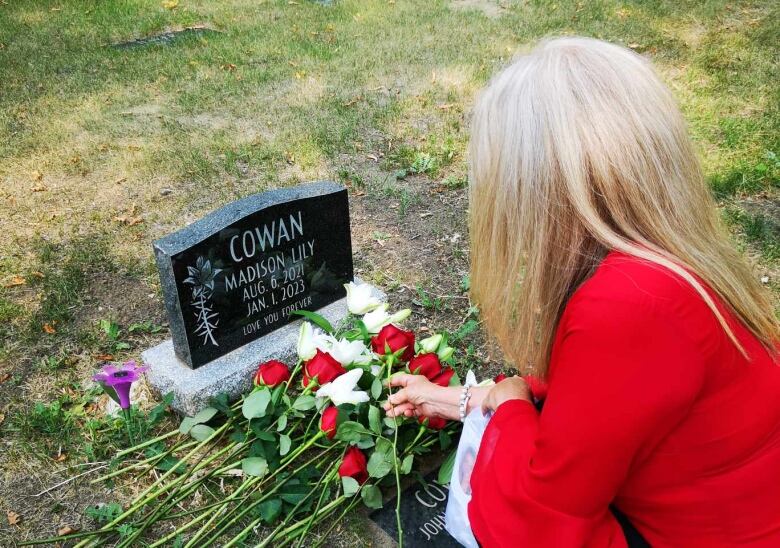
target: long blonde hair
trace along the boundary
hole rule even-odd
[[[773,349],[780,332],[769,298],[721,226],[683,118],[671,94],[647,61],[626,48],[588,38],[561,38],[545,41],[498,74],[478,98],[473,117],[470,148],[470,220],[472,300],[479,306],[489,332],[496,337],[508,359],[522,369],[532,366],[540,375],[546,373],[555,329],[569,297],[592,273],[609,250],[617,250],[653,262],[678,274],[699,293],[739,351],[746,353],[711,297],[691,273],[698,275],[768,349]]]

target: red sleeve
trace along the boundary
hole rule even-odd
[[[507,401],[499,407],[486,429],[471,481],[472,495],[469,512],[473,532],[483,546],[625,546],[624,534],[608,508],[631,470],[685,415],[703,384],[705,360],[663,301],[647,299],[632,303],[609,300],[576,298],[568,305],[553,353],[549,391],[541,416],[527,401]]]

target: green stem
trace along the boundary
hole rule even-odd
[[[130,423],[131,415],[129,407],[128,409],[123,409],[123,415],[125,420],[125,424],[128,436],[129,442],[131,445],[134,444],[132,433],[132,429]]]
[[[145,530],[156,522],[158,517],[168,511],[211,476],[207,474],[203,476],[183,485],[176,491],[169,492],[164,500],[158,503],[155,509],[150,512],[141,525],[133,534],[119,544],[117,548],[127,547],[131,546],[136,539],[141,536]],[[236,443],[231,443],[218,451],[203,462],[204,466],[214,461],[225,453],[230,451]],[[170,486],[185,482],[195,471],[203,467],[197,464],[195,467],[169,485]]]
[[[399,548],[403,548],[403,529],[401,519],[401,509],[400,505],[401,497],[401,489],[398,452],[397,448],[399,424],[398,423],[398,417],[394,415],[394,429],[393,448],[394,468],[396,483],[396,522],[398,534],[398,544]],[[391,354],[388,359],[388,392],[390,389],[390,379],[392,375],[392,367],[395,356]]]
[[[338,525],[347,513],[357,504],[360,499],[359,495],[360,489],[353,495],[353,499],[350,503],[342,512],[337,519],[333,520],[329,528],[321,535],[321,539],[315,544],[313,548],[317,548],[323,544],[326,540],[331,531]]]
[[[200,513],[215,507],[223,505],[223,501],[218,501],[192,510],[184,511],[172,514],[169,514],[159,519],[159,521],[167,521],[191,515]],[[235,502],[245,502],[249,497],[250,499],[251,493],[240,498]]]
[[[272,533],[265,538],[256,548],[263,548],[276,538],[277,534],[287,536],[289,528],[280,530],[283,527],[289,522],[301,506],[320,486],[326,477],[330,477],[330,472],[337,463],[334,463],[329,469],[329,471],[322,475],[316,484],[305,497],[300,500],[287,515],[285,519],[276,527]],[[225,548],[230,548],[236,541],[241,539],[253,526],[245,528],[239,536],[233,539]],[[295,525],[299,526],[309,521],[309,519],[315,518],[319,513],[315,511],[311,517],[296,523]],[[344,498],[342,494],[341,498]]]
[[[95,533],[99,533],[110,528],[112,529],[140,508],[156,498],[163,492],[176,484],[180,483],[180,478],[160,488],[156,491],[152,491],[166,479],[173,474],[180,464],[184,462],[198,451],[202,447],[209,443],[215,437],[223,432],[228,428],[232,421],[230,420],[216,430],[205,440],[201,442],[184,457],[177,462],[169,471],[164,474],[138,496],[135,503],[119,516],[103,527]],[[83,548],[88,542],[82,541],[73,548]],[[212,458],[202,463],[196,468],[201,468],[213,460]]]
[[[297,545],[297,548],[301,548],[304,539],[307,534],[314,523],[314,519],[317,513],[321,507],[326,494],[327,494],[328,490],[323,488],[321,491],[317,504],[311,517],[309,518],[308,523]],[[333,476],[337,474],[337,469],[334,467],[332,467],[329,475],[330,477],[326,481],[326,483],[330,482]]]
[[[321,509],[318,513],[315,514],[315,520],[325,516],[328,514],[347,498],[343,495],[340,496]],[[296,529],[300,529],[308,521],[308,517],[306,520],[302,520],[293,524],[280,532],[278,536],[287,536],[294,532]],[[255,546],[255,548],[263,548],[266,546],[265,542]]]
[[[54,544],[79,538],[96,536],[100,534],[108,534],[113,533],[117,530],[115,529],[97,532],[93,531],[84,532],[80,532],[44,539],[22,542],[17,544],[16,546],[28,546],[46,544]]]
[[[173,452],[178,449],[183,449],[198,444],[197,440],[180,446],[175,445],[163,453],[149,457],[141,461],[137,462],[104,475],[90,481],[91,484],[98,483],[134,469],[143,467],[148,464],[154,465],[155,464]]]
[[[205,513],[190,521],[183,526],[178,528],[168,535],[158,540],[149,546],[148,548],[155,548],[164,544],[170,540],[174,538],[179,534],[183,532],[197,524],[204,519],[210,514]]]
[[[129,448],[120,451],[116,454],[115,458],[117,458],[146,447],[169,438],[175,435],[180,433],[177,429],[152,439],[146,441]]]
[[[228,529],[245,515],[261,503],[266,500],[290,479],[294,477],[302,470],[314,462],[319,461],[329,452],[338,446],[334,445],[313,457],[294,470],[287,479],[279,483],[257,500],[246,506],[235,516],[228,515],[224,516],[220,522],[215,525],[216,533],[211,536],[200,548],[206,548],[212,545],[219,537],[222,533]],[[275,471],[273,475],[265,479],[257,488],[262,487],[280,471],[281,467]],[[228,523],[222,523],[229,518]]]
[[[224,500],[220,508],[214,512],[210,519],[206,522],[186,544],[184,548],[189,548],[193,546],[196,541],[206,534],[209,528],[220,516],[226,507],[230,505],[231,501],[235,500],[242,492],[258,482],[261,478],[257,477],[253,477],[248,480],[243,482],[228,498]]]

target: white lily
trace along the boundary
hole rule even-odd
[[[380,306],[381,302],[378,298],[373,295],[371,286],[367,284],[361,284],[359,285],[352,282],[343,285],[347,292],[347,306],[350,313],[358,315],[364,314]]]
[[[362,369],[356,368],[341,375],[332,381],[320,387],[316,392],[315,397],[320,398],[328,397],[336,407],[345,403],[355,404],[369,401],[369,395],[366,391],[354,390],[363,373]]]
[[[389,306],[386,302],[379,306],[379,307],[363,316],[362,320],[366,327],[369,333],[374,334],[378,333],[384,325],[390,324],[390,316],[387,312]]]
[[[345,339],[338,340],[329,336],[329,352],[332,357],[341,363],[345,367],[354,363],[362,365],[369,363],[372,359],[372,355],[368,353],[368,349],[362,341],[349,341]]]
[[[378,376],[382,368],[381,366],[377,365],[372,365],[370,366],[370,370],[371,374],[375,377]]]
[[[329,341],[327,336],[320,330],[315,328],[308,322],[303,322],[300,327],[297,345],[297,352],[301,360],[305,361],[314,357],[318,349],[325,350],[329,350]]]

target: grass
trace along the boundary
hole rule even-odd
[[[651,58],[679,100],[727,226],[775,293],[780,296],[780,105],[776,84],[780,6],[770,1],[527,1],[504,2],[337,0],[330,7],[306,0],[159,1],[0,1],[0,372],[11,375],[0,387],[0,436],[19,447],[3,464],[24,474],[26,460],[47,471],[51,452],[61,446],[74,460],[96,458],[112,447],[111,424],[95,423],[77,410],[100,402],[88,390],[90,374],[106,353],[123,360],[164,335],[162,305],[150,241],[232,200],[267,188],[320,178],[341,179],[354,193],[392,204],[376,217],[356,223],[357,258],[365,278],[408,290],[425,314],[440,317],[452,304],[420,281],[444,276],[457,294],[467,257],[457,244],[442,251],[455,266],[422,273],[400,261],[418,259],[410,243],[397,238],[394,226],[415,222],[430,225],[427,255],[454,228],[436,216],[440,207],[461,218],[466,203],[449,201],[467,185],[465,149],[468,138],[468,113],[478,89],[527,44],[548,35],[580,34],[622,43]],[[115,44],[187,27],[199,28],[165,42],[119,49]],[[383,262],[381,253],[399,245],[398,265]],[[431,218],[416,217],[424,207],[432,207]],[[460,326],[467,331],[476,325],[472,318]],[[470,346],[468,360],[482,357]]]

